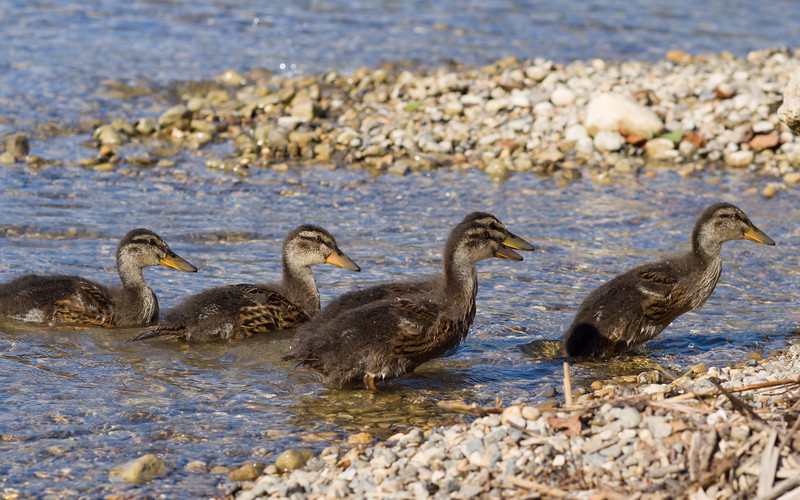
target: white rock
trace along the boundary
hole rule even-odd
[[[775,128],[770,122],[765,120],[761,120],[753,124],[752,129],[754,133],[759,134],[765,134],[770,132]]]
[[[674,144],[670,139],[664,138],[655,138],[646,142],[645,146],[645,150],[648,157],[654,159],[664,159],[675,156],[673,155],[678,152],[674,150]]]
[[[753,162],[754,158],[754,153],[751,151],[736,151],[730,153],[725,156],[725,163],[730,166],[735,167],[745,167],[749,165]]]
[[[659,133],[663,128],[663,121],[650,109],[641,105],[632,98],[616,93],[603,93],[593,97],[588,104],[584,124],[589,134],[595,136],[600,130],[617,131],[622,129],[647,138]]]
[[[550,100],[554,106],[565,106],[569,105],[573,103],[576,97],[575,92],[568,88],[564,86],[560,86],[555,88],[551,95]]]
[[[565,140],[578,142],[579,141],[589,137],[588,133],[583,125],[579,124],[575,124],[568,127],[565,131],[564,136]]]
[[[593,143],[595,148],[596,149],[601,152],[612,152],[620,150],[625,143],[625,139],[619,133],[605,130],[601,130],[595,135]]]
[[[778,117],[796,133],[800,133],[800,68],[797,68],[793,73],[787,86],[784,92],[784,98],[783,103],[778,110]]]
[[[530,98],[527,93],[520,91],[515,89],[511,94],[509,98],[509,103],[511,107],[522,108],[531,108],[531,102]]]

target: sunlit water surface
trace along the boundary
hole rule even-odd
[[[190,459],[233,468],[248,461],[268,462],[287,447],[304,446],[318,450],[342,435],[365,430],[381,438],[413,425],[433,425],[464,418],[437,408],[437,401],[452,399],[483,404],[547,401],[541,392],[560,385],[562,358],[529,356],[519,346],[536,339],[557,339],[586,293],[618,272],[673,251],[685,250],[695,218],[706,205],[722,199],[738,204],[778,245],[770,248],[746,240],[724,244],[722,281],[704,308],[685,315],[642,350],[643,359],[678,371],[701,361],[716,366],[740,361],[747,352],[769,352],[787,343],[798,320],[796,309],[800,279],[797,263],[799,200],[795,191],[784,192],[769,201],[746,193],[751,181],[746,173],[686,180],[666,171],[642,181],[629,177],[607,187],[586,179],[564,187],[532,175],[517,175],[497,186],[480,173],[444,172],[420,175],[373,177],[363,172],[304,169],[283,174],[260,170],[247,179],[200,172],[186,181],[153,170],[140,177],[65,169],[1,169],[0,174],[1,245],[0,280],[7,281],[23,272],[74,273],[111,284],[117,281],[112,259],[118,239],[132,227],[148,227],[160,233],[175,251],[199,267],[198,275],[151,267],[144,272],[165,311],[184,296],[215,285],[274,280],[279,274],[279,248],[284,235],[300,222],[320,223],[364,270],[356,274],[330,265],[314,268],[324,303],[345,291],[384,280],[412,278],[439,269],[441,248],[451,228],[470,210],[489,210],[537,247],[520,262],[494,260],[479,262],[478,314],[466,342],[450,356],[424,365],[411,375],[383,385],[386,392],[375,396],[357,388],[342,391],[323,388],[313,372],[279,360],[291,337],[291,332],[239,342],[192,345],[170,341],[127,343],[134,330],[59,331],[6,322],[0,324],[0,491],[11,488],[23,494],[98,495],[109,491],[136,496],[178,491],[186,495],[213,495],[224,476],[183,471]],[[154,453],[168,462],[170,473],[139,487],[115,483],[108,477],[114,468],[145,453]],[[618,369],[599,363],[574,367],[576,386],[619,374]]]

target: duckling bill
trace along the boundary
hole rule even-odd
[[[493,257],[518,261],[523,259],[514,249],[530,251],[534,246],[509,232],[503,224],[491,214],[477,212],[467,216],[451,233],[443,252],[444,268],[442,274],[419,280],[388,283],[345,294],[333,301],[309,322],[299,328],[290,351],[283,359],[310,366],[320,372],[326,385],[338,387],[355,382],[363,382],[368,390],[377,391],[376,380],[392,378],[411,372],[422,363],[441,356],[464,340],[476,314],[477,277],[476,262]]]
[[[692,249],[688,252],[639,266],[620,275],[591,292],[580,306],[563,339],[563,347],[568,356],[604,357],[628,350],[655,337],[680,315],[702,306],[712,294],[721,276],[721,247],[724,242],[740,239],[746,239],[767,245],[775,245],[774,241],[752,223],[743,211],[730,203],[717,203],[708,207],[697,220],[692,233]]]
[[[280,283],[242,284],[211,288],[186,299],[173,309],[166,312],[163,319],[157,326],[144,330],[132,337],[131,341],[159,338],[174,338],[196,342],[218,339],[236,340],[263,333],[295,327],[305,322],[319,310],[321,300],[310,266],[327,263],[353,271],[360,271],[359,266],[340,250],[333,236],[321,227],[312,225],[301,225],[287,235],[283,245],[283,279]]]
[[[28,275],[22,276],[0,286],[0,315],[22,321],[53,325],[116,327],[144,326],[155,322],[159,314],[158,302],[155,294],[144,280],[142,272],[143,267],[159,265],[187,272],[197,272],[196,268],[186,260],[174,253],[160,236],[148,229],[132,229],[119,243],[116,260],[118,272],[122,284],[122,288],[111,288],[78,276],[56,275]]]

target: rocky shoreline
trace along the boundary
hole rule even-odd
[[[491,179],[502,180],[515,171],[551,175],[565,182],[588,175],[600,182],[613,182],[614,176],[635,174],[651,167],[674,168],[687,177],[712,168],[746,169],[764,174],[765,182],[759,189],[767,197],[800,181],[800,140],[780,121],[778,111],[792,71],[800,65],[800,58],[789,50],[763,50],[739,58],[727,53],[697,56],[673,50],[660,62],[577,61],[563,66],[543,59],[520,61],[512,57],[484,67],[447,67],[418,70],[398,64],[358,69],[348,74],[335,73],[287,78],[261,72],[243,75],[230,70],[213,81],[176,84],[171,92],[107,82],[104,97],[151,102],[147,110],[162,109],[159,114],[120,117],[106,123],[94,121],[82,125],[90,137],[77,137],[97,154],[90,157],[54,161],[37,156],[36,138],[20,134],[7,138],[0,164],[28,163],[32,167],[60,164],[102,170],[136,170],[156,168],[183,174],[199,162],[209,169],[247,174],[254,168],[286,169],[305,164],[364,169],[397,174],[446,167],[482,169]],[[164,106],[172,98],[178,105]]]
[[[662,381],[667,372],[645,372],[629,384],[596,382],[589,391],[572,396],[569,378],[565,377],[562,405],[484,408],[453,402],[442,402],[450,408],[457,407],[480,415],[471,423],[428,429],[415,428],[373,445],[360,445],[357,435],[347,443],[326,447],[319,455],[309,450],[288,450],[258,478],[226,482],[219,497],[246,500],[264,498],[580,498],[795,499],[800,491],[800,343],[764,360],[756,356],[730,368],[696,366],[677,379]],[[253,472],[255,466],[250,463],[237,472]]]

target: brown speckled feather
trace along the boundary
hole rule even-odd
[[[299,307],[280,294],[272,290],[254,285],[234,285],[244,294],[254,297],[254,304],[241,307],[239,314],[241,331],[247,336],[283,329],[293,328],[309,320],[309,316]]]
[[[109,327],[116,326],[118,322],[113,313],[112,305],[107,293],[88,280],[81,278],[77,280],[78,293],[57,301],[53,304],[53,321],[62,324],[78,324]]]

